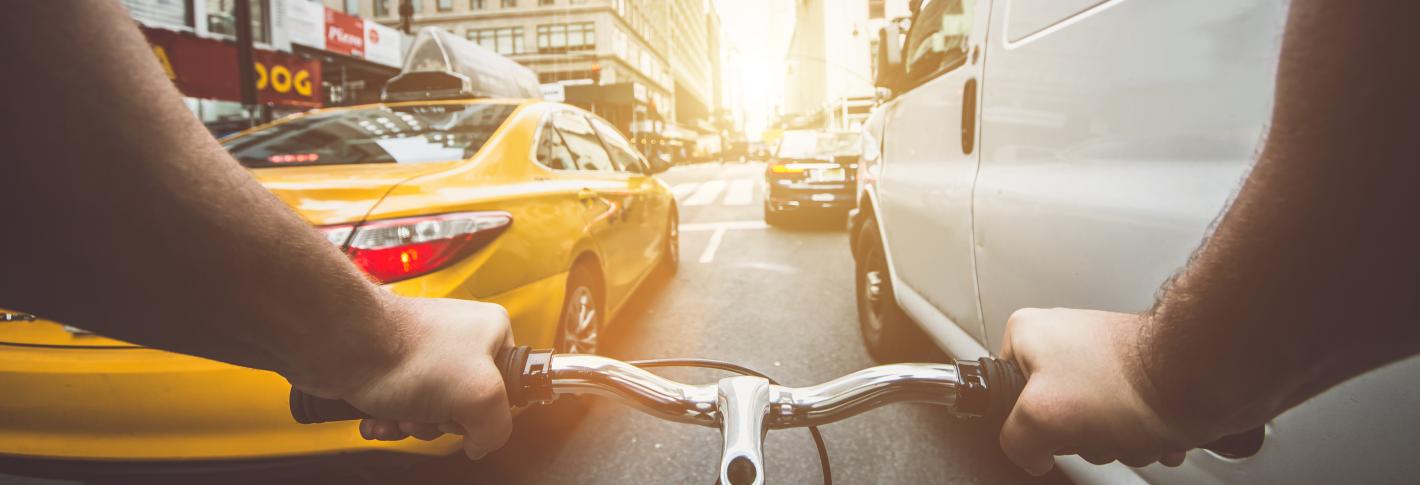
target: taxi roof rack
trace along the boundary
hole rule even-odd
[[[425,27],[417,33],[400,74],[389,80],[383,90],[382,99],[387,102],[422,100],[481,98],[541,99],[538,78],[532,70],[493,51],[437,27]]]

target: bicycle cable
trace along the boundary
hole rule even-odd
[[[681,359],[653,359],[626,361],[627,364],[642,368],[656,368],[679,367],[708,368],[726,371],[749,376],[764,378],[772,385],[780,385],[777,381],[764,374],[739,365],[727,362],[708,359],[685,358]],[[832,485],[832,480],[828,454],[825,442],[817,426],[807,426],[817,449],[824,485]]]

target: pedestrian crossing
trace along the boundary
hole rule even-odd
[[[682,206],[702,206],[714,204],[718,201],[720,205],[731,206],[743,206],[752,204],[759,180],[751,179],[727,180],[712,180],[704,182],[691,182],[676,184],[672,186],[671,190]]]

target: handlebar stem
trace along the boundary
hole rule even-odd
[[[770,411],[771,384],[765,378],[748,376],[739,376],[721,379],[718,383],[718,397],[717,402],[723,420],[721,427],[723,442],[719,483],[727,485],[762,485],[764,481],[763,439],[766,432],[765,419]]]

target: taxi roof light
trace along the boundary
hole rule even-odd
[[[426,27],[417,33],[400,74],[386,82],[382,97],[386,102],[399,101],[472,98],[541,99],[540,86],[537,75],[530,69],[489,49],[437,27]]]

